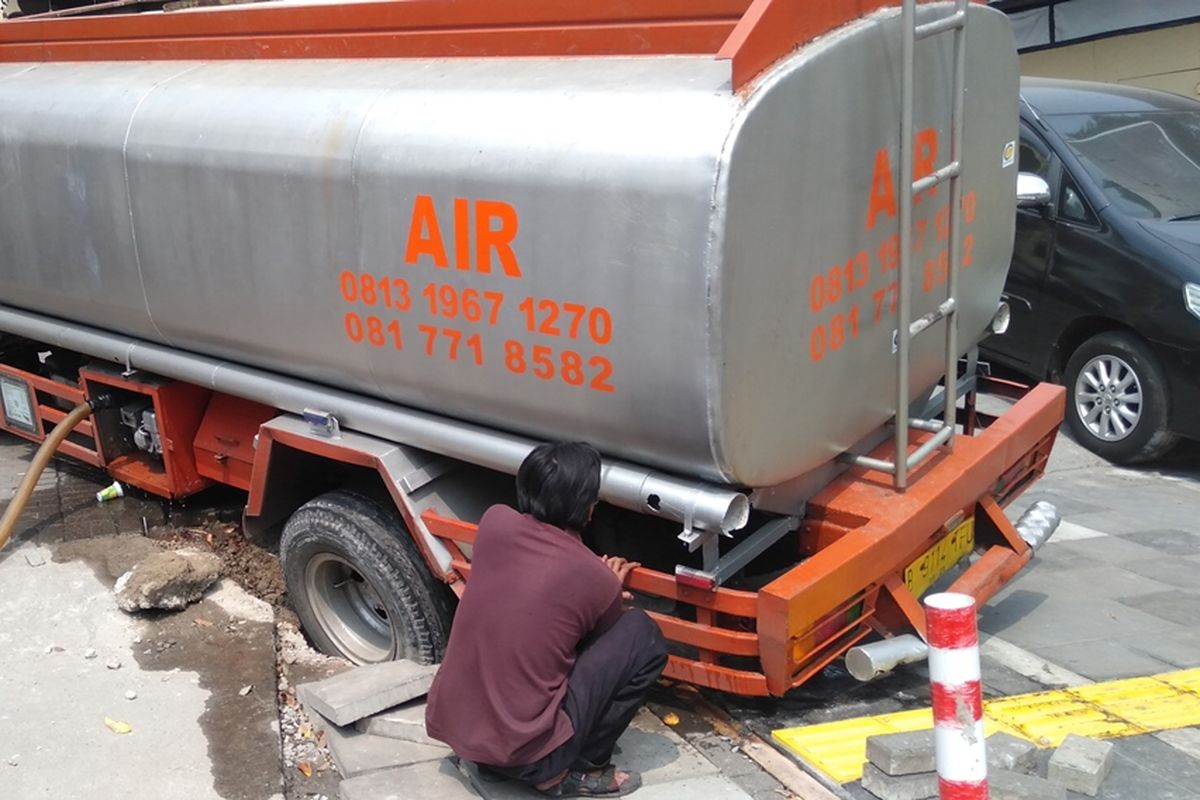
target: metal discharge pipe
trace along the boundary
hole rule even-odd
[[[1015,526],[1018,533],[1021,537],[1035,552],[1053,535],[1061,521],[1061,517],[1055,505],[1047,501],[1043,500],[1035,503],[1022,514]]]
[[[0,330],[243,398],[298,414],[312,408],[334,415],[344,427],[513,475],[536,441],[342,391],[235,364],[108,333],[88,326],[59,321],[49,317],[0,305]],[[600,498],[619,507],[677,521],[687,527],[728,532],[743,528],[749,517],[749,500],[744,493],[651,471],[624,462],[607,460],[603,461]]]
[[[887,674],[899,666],[924,661],[928,656],[928,645],[917,636],[910,634],[904,634],[868,644],[854,647],[847,651],[845,658],[846,668],[855,679],[866,682]]]

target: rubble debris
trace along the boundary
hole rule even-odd
[[[220,558],[212,554],[183,550],[156,553],[147,557],[118,579],[114,588],[118,607],[127,612],[148,609],[179,610],[200,599],[203,594],[218,578],[221,567]]]

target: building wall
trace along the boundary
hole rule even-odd
[[[1079,79],[1124,83],[1169,91],[1200,100],[1200,22],[1138,33],[1124,34],[1083,43],[1026,53],[1020,56],[1022,75]]]

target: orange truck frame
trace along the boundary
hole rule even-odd
[[[629,578],[632,590],[674,603],[674,613],[652,613],[668,639],[680,646],[665,671],[671,678],[742,695],[784,695],[867,637],[925,630],[919,594],[964,555],[943,545],[961,531],[977,556],[949,587],[984,602],[1031,560],[1032,551],[1002,510],[1043,472],[1064,410],[1064,389],[1044,384],[1029,390],[982,376],[979,388],[1021,396],[1006,413],[994,419],[975,412],[973,390],[960,413],[963,435],[915,469],[907,490],[895,489],[891,476],[864,466],[848,466],[809,500],[797,533],[803,559],[756,592],[727,588],[683,569],[671,573],[640,567]],[[82,17],[58,14],[0,23],[0,62],[194,59],[705,54],[731,62],[735,92],[795,47],[887,4],[882,0],[649,0],[637,3],[574,3],[559,1],[403,0],[396,2],[229,7],[192,13]],[[219,483],[247,491],[246,531],[271,530],[319,491],[325,472],[352,486],[364,481],[387,491],[431,573],[460,596],[471,570],[469,554],[479,510],[414,504],[410,493],[443,470],[436,458],[411,457],[412,447],[352,433],[332,438],[312,434],[312,424],[270,405],[131,363],[114,369],[115,353],[77,349],[87,362],[73,381],[40,376],[29,363],[5,363],[0,336],[0,380],[27,393],[35,418],[22,424],[0,417],[0,429],[39,443],[70,406],[111,390],[144,397],[157,414],[162,460],[138,452],[113,454],[103,414],[81,424],[58,450],[154,495],[178,499]],[[435,536],[452,555],[448,566],[432,552],[422,532]],[[889,439],[869,453],[875,459],[892,460],[895,446]],[[915,450],[934,434],[917,431],[909,445]],[[796,530],[782,522],[778,536]]]

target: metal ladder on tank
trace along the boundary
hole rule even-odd
[[[902,86],[899,159],[900,163],[898,298],[896,415],[894,421],[895,461],[850,454],[845,457],[852,463],[891,474],[895,489],[907,489],[909,473],[940,448],[953,446],[957,414],[957,290],[962,248],[960,183],[965,79],[965,30],[969,0],[955,0],[954,13],[922,25],[916,25],[916,0],[903,0],[901,13],[902,43]],[[915,58],[915,42],[944,33],[953,34],[953,85],[950,162],[914,182],[914,130],[913,119]],[[924,192],[943,183],[949,183],[949,251],[946,299],[933,311],[913,321],[910,292],[913,286],[911,242],[914,200]],[[946,371],[943,414],[940,420],[911,419],[909,404],[910,341],[944,319],[945,323],[945,367]],[[909,429],[934,434],[909,455]]]

